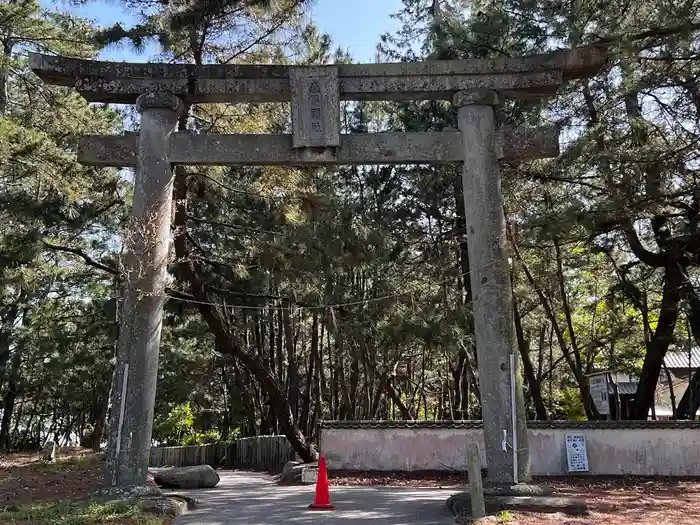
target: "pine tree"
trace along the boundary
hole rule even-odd
[[[68,238],[97,250],[108,237],[118,218],[114,213],[122,204],[121,184],[116,172],[86,168],[76,163],[75,152],[80,135],[90,132],[114,132],[120,125],[119,113],[103,108],[91,107],[73,91],[45,87],[25,66],[26,51],[56,52],[85,58],[93,56],[96,51],[89,38],[92,30],[87,23],[69,15],[44,9],[36,1],[12,1],[0,5],[0,39],[3,45],[3,55],[0,64],[0,230],[0,386],[3,413],[0,425],[0,449],[10,448],[12,418],[15,413],[15,430],[22,415],[30,412],[26,396],[37,376],[36,363],[50,340],[58,351],[68,343],[60,338],[58,331],[50,334],[45,331],[50,325],[39,322],[47,311],[69,307],[73,299],[60,295],[60,290],[86,278],[57,252],[46,248],[61,239]],[[111,352],[92,346],[93,358],[108,362]],[[24,408],[14,413],[18,399]],[[91,292],[86,288],[82,293],[89,297]],[[99,287],[100,280],[92,282]]]

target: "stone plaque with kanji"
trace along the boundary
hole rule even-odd
[[[292,143],[294,148],[310,147],[315,148],[336,147],[340,145],[340,117],[338,75],[337,66],[305,66],[291,68],[289,78],[291,95],[292,117]]]

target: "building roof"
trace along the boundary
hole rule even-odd
[[[665,354],[664,363],[667,368],[685,369],[689,368],[689,351],[669,351]],[[696,347],[691,349],[690,354],[690,368],[695,369],[700,368],[700,348]]]
[[[671,387],[672,385],[676,406],[685,393],[689,386],[689,382],[687,378],[679,378],[672,374],[672,381],[670,384],[666,381],[659,381],[655,394],[655,404],[657,415],[661,415],[661,412],[665,410],[672,412],[672,408],[673,404],[671,400]]]
[[[637,390],[638,382],[619,382],[616,384],[619,395],[634,395]],[[610,395],[614,395],[615,393],[614,385],[610,384],[608,389]]]
[[[682,398],[689,386],[688,376],[678,375],[670,371],[668,375],[661,373],[657,385],[654,398],[654,408],[656,416],[669,417],[673,416],[674,408]],[[635,396],[638,385],[638,378],[627,374],[619,373],[610,373],[614,383],[608,382],[608,393],[611,397],[615,395],[615,385],[620,396]],[[688,369],[688,352],[666,352],[666,366],[670,369]],[[692,355],[694,368],[700,368],[700,349],[694,348]],[[673,392],[674,403],[671,399],[671,392]]]

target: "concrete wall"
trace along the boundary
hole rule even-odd
[[[534,475],[543,476],[568,475],[565,440],[566,433],[580,433],[585,435],[590,474],[595,475],[694,476],[700,476],[700,422],[686,421],[634,421],[590,422],[567,421],[532,422],[527,425]],[[422,421],[418,422],[325,422],[321,422],[321,452],[326,456],[329,470],[370,470],[393,471],[442,470],[466,471],[466,443],[479,442],[484,463],[482,430],[479,422]]]

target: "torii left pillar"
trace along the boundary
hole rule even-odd
[[[131,487],[145,485],[147,480],[151,442],[167,269],[169,254],[173,180],[173,168],[169,158],[170,138],[184,107],[182,100],[167,92],[142,93],[136,100],[136,109],[141,113],[131,224],[124,238],[127,253],[124,266],[126,284],[120,328],[108,447],[106,482],[108,486]]]

